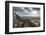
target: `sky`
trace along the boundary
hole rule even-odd
[[[40,10],[37,10],[36,8],[36,10],[32,8],[25,8],[23,7],[18,10],[18,11],[20,12],[15,11],[16,15],[20,16],[21,17],[27,17],[30,16],[28,17],[33,16],[40,16],[40,12],[39,14]],[[22,10],[24,11],[20,11],[19,10],[21,9]]]

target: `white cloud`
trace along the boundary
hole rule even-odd
[[[23,8],[20,8],[24,10],[24,12],[16,12],[16,16],[17,15],[21,17],[25,17],[30,16],[28,17],[33,16],[39,16],[39,14],[40,16],[39,11],[35,10],[31,10],[32,8],[31,9],[30,7],[31,12],[28,11]]]

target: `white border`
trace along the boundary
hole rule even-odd
[[[39,5],[31,4],[20,4],[14,3],[10,3],[9,6],[9,32],[17,32],[28,31],[34,31],[43,30],[43,5]],[[40,12],[40,27],[34,27],[22,28],[13,28],[13,7],[36,7],[41,9]]]

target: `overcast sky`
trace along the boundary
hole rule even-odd
[[[24,17],[29,16],[40,16],[40,8],[34,8],[22,7],[21,8],[17,7],[18,8],[14,8],[14,13],[17,13],[15,14],[21,17],[26,16]]]

